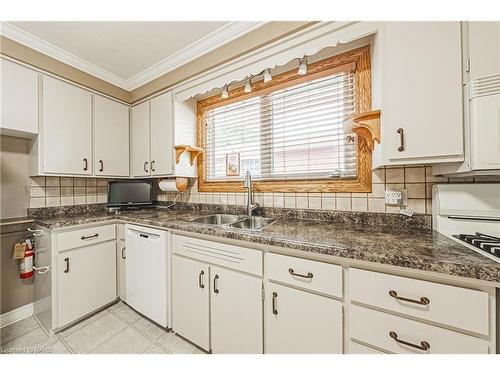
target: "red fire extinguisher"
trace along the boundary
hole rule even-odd
[[[33,268],[34,248],[33,243],[29,239],[25,241],[25,248],[24,257],[20,260],[19,264],[20,268],[20,278],[25,279],[29,278],[33,276]]]

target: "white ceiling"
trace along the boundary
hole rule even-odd
[[[204,54],[261,26],[262,22],[209,22],[205,21],[187,22],[164,21],[166,22],[14,22],[2,23],[1,32],[5,36],[107,81],[127,90],[132,90]]]

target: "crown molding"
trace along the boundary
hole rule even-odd
[[[105,70],[73,54],[27,32],[15,26],[2,21],[0,29],[0,34],[14,41],[71,66],[110,83],[123,89],[127,89],[123,86],[127,83],[124,79]]]
[[[128,91],[131,91],[189,62],[260,27],[268,22],[231,22],[225,25],[193,43],[153,65],[129,79],[125,79],[97,66],[94,64],[25,31],[9,23],[3,22],[0,25],[0,34],[21,44],[80,70]]]
[[[172,55],[162,60],[127,80],[127,90],[131,91],[181,66],[202,56],[207,53],[244,35],[263,26],[266,22],[231,22],[227,24],[198,40]]]

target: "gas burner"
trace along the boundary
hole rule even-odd
[[[496,257],[500,258],[500,238],[490,235],[477,232],[473,235],[469,234],[462,234],[454,235],[452,236],[475,247],[483,251]]]

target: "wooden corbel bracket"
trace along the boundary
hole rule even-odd
[[[344,123],[344,131],[356,133],[360,137],[364,138],[372,151],[374,150],[375,146],[375,142],[380,143],[381,139],[380,132],[380,110],[376,110],[374,111],[366,112],[354,115],[346,121]]]
[[[175,148],[176,156],[176,164],[178,164],[180,160],[180,158],[183,152],[190,152],[190,164],[193,165],[194,161],[198,155],[199,156],[203,151],[203,149],[195,146],[187,145],[178,145],[173,148]]]

